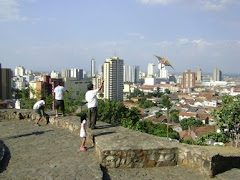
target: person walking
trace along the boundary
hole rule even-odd
[[[60,82],[57,82],[57,87],[55,87],[54,92],[55,105],[56,113],[56,117],[58,117],[58,109],[61,108],[62,112],[62,116],[65,116],[65,112],[64,99],[64,92],[68,92],[66,88],[62,86]]]
[[[87,127],[86,114],[81,114],[80,118],[81,122],[80,135],[81,138],[82,136],[82,143],[81,141],[80,151],[86,151],[87,147],[86,149],[86,141],[87,131]]]
[[[101,91],[101,90],[103,86],[104,81],[102,81],[100,88],[93,90],[93,84],[89,84],[88,86],[88,90],[85,95],[85,99],[86,99],[89,112],[89,121],[88,126],[89,128],[94,129],[96,128],[97,114],[97,109],[98,103],[97,96],[96,96],[99,91]]]
[[[43,115],[44,117],[45,113],[44,110],[45,106],[45,103],[46,105],[45,100],[47,98],[44,97],[42,98],[41,99],[41,100],[36,102],[33,107],[33,109],[39,116],[39,118],[37,120],[37,124],[35,125],[40,126],[40,124],[39,123]]]

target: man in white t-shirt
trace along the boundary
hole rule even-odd
[[[97,114],[97,109],[98,103],[97,96],[96,96],[99,91],[101,91],[101,90],[103,86],[104,81],[103,80],[99,89],[97,89],[93,90],[93,84],[89,84],[88,86],[88,90],[85,95],[85,99],[86,99],[89,111],[89,122],[88,124],[89,128],[94,129],[96,128]]]
[[[47,98],[44,97],[42,98],[41,99],[41,100],[36,102],[33,107],[33,109],[39,116],[38,120],[37,121],[37,125],[40,126],[39,121],[41,120],[42,116],[46,115],[45,114],[44,110],[45,106],[45,99]]]
[[[63,112],[62,116],[65,116],[64,98],[64,92],[68,92],[65,87],[61,86],[60,82],[59,81],[57,87],[55,87],[54,92],[55,105],[56,113],[56,117],[58,117],[58,110],[61,106],[62,114]]]

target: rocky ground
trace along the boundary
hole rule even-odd
[[[72,134],[69,131],[57,128],[52,125],[43,125],[39,127],[32,122],[15,120],[8,121],[6,120],[0,120],[0,140],[2,140],[7,151],[7,155],[4,159],[5,163],[1,165],[0,172],[0,179],[7,180],[42,180],[40,179],[47,180],[86,180],[99,179],[110,180],[152,180],[156,179],[167,180],[191,180],[195,179],[208,180],[210,178],[197,172],[196,171],[179,166],[154,168],[140,168],[124,169],[120,168],[110,169],[101,168],[96,156],[95,149],[89,144],[90,148],[85,152],[79,152],[80,137]],[[240,169],[233,169],[218,175],[213,179],[220,180],[226,180],[228,179],[235,180],[239,179]]]

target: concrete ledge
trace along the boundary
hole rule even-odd
[[[224,147],[218,148],[197,146],[189,145],[167,140],[167,139],[135,131],[121,127],[114,127],[105,123],[98,122],[98,129],[92,131],[88,128],[88,140],[92,141],[95,145],[95,148],[99,158],[99,161],[103,166],[115,168],[120,167],[148,167],[171,166],[179,164],[196,170],[211,177],[217,174],[233,168],[240,168],[240,153],[239,149],[234,153],[223,153]],[[70,116],[55,118],[54,113],[49,113],[50,117],[50,123],[61,128],[67,129],[72,133],[79,136],[80,124],[80,119],[76,116]],[[30,121],[35,121],[38,116],[30,110],[0,110],[0,118],[5,119],[26,119]]]
[[[177,143],[168,143],[161,138],[144,133],[139,132],[128,129],[121,127],[113,127],[107,124],[101,124],[98,129],[95,130],[91,133],[94,139],[95,143],[95,147],[102,165],[108,167],[151,167],[168,166],[177,165],[178,153]]]

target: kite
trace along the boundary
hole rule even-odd
[[[171,64],[168,60],[159,56],[155,56],[157,55],[154,56],[158,58],[158,63],[161,64],[159,63],[166,65],[164,66],[169,66],[173,68],[174,69]]]

